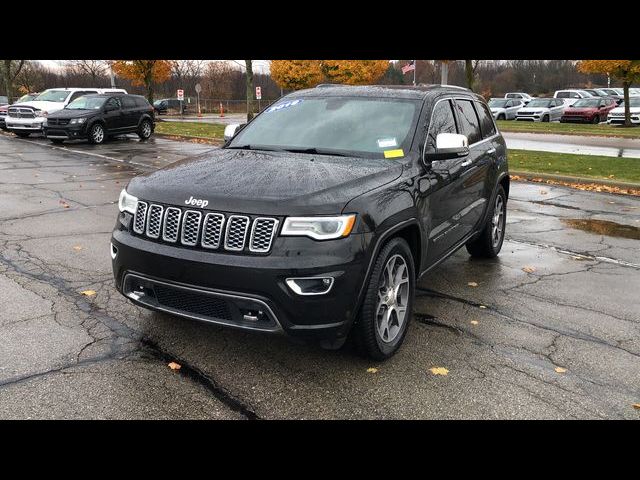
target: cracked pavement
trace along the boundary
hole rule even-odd
[[[402,349],[395,357],[381,365],[358,358],[350,347],[334,352],[294,343],[285,338],[223,328],[146,311],[129,303],[114,290],[108,249],[111,229],[115,225],[118,193],[132,176],[213,147],[156,138],[145,144],[130,136],[98,147],[75,141],[55,148],[42,139],[22,140],[0,133],[0,418],[214,418],[229,419],[314,418],[603,418],[640,419],[640,411],[631,406],[640,402],[640,267],[640,199],[529,183],[513,183],[508,206],[507,238],[498,260],[472,261],[462,249],[419,282],[413,321]],[[432,367],[446,367],[448,375],[432,375]],[[183,365],[178,371],[167,368],[171,360]]]

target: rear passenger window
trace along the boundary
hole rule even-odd
[[[433,111],[430,122],[427,142],[426,151],[435,151],[436,145],[436,138],[439,133],[457,133],[456,124],[454,114],[449,100],[445,100],[437,103]]]
[[[479,117],[481,130],[483,138],[488,138],[496,133],[495,126],[493,122],[491,113],[486,105],[480,102],[476,102],[477,113]]]
[[[469,145],[481,141],[482,138],[480,130],[478,117],[471,101],[465,100],[457,100],[456,103],[459,120],[461,124],[461,133],[467,135]]]
[[[150,106],[146,99],[144,97],[138,96],[137,97],[133,97],[137,106],[140,107],[148,107]]]
[[[131,108],[135,108],[136,106],[135,102],[132,97],[125,96],[121,98],[122,104],[124,109]]]

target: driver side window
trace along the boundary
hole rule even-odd
[[[450,100],[442,100],[437,103],[433,111],[430,122],[425,151],[428,152],[434,152],[436,148],[436,138],[439,133],[457,133],[456,123],[452,107]]]

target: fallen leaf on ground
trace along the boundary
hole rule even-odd
[[[472,320],[469,322],[473,325],[477,325],[479,322],[476,320]]]
[[[441,375],[445,376],[448,375],[449,370],[443,367],[434,367],[429,369],[433,375]]]
[[[96,295],[96,291],[92,290],[87,290],[80,292],[83,295],[88,296],[92,296]]]
[[[377,373],[378,371],[378,369],[374,367],[372,367],[367,369],[367,373]]]
[[[555,370],[558,373],[564,373],[568,370],[562,367],[556,367]]]
[[[536,271],[536,268],[532,266],[526,266],[522,268],[523,271],[527,273],[532,273]]]
[[[77,251],[79,251],[83,249],[83,247],[79,245],[75,245],[74,247],[73,245],[73,249]]]
[[[168,365],[169,368],[173,370],[179,370],[181,367],[181,365],[175,362],[170,362]]]
[[[479,286],[478,285],[478,283],[474,282],[468,282],[468,286],[475,287]]]
[[[487,307],[483,305],[480,305],[479,308],[482,309],[486,309]]]
[[[636,403],[632,405],[634,409],[636,409],[640,410],[640,403]]]

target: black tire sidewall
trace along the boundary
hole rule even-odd
[[[359,321],[365,337],[374,338],[375,344],[366,341],[364,346],[369,356],[377,360],[384,360],[392,356],[401,346],[407,333],[412,315],[416,281],[414,260],[410,248],[404,239],[398,237],[390,240],[381,250],[377,258],[370,278],[368,283]],[[395,254],[402,255],[409,269],[409,297],[406,315],[402,330],[392,342],[388,343],[383,342],[376,327],[376,311],[379,287],[387,261]]]

